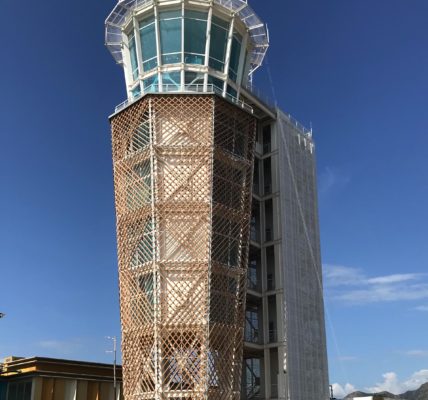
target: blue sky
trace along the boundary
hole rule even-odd
[[[347,383],[359,389],[376,388],[402,391],[428,379],[428,328],[427,219],[428,187],[427,168],[428,32],[426,0],[297,0],[252,0],[252,5],[269,25],[271,45],[265,65],[256,75],[255,84],[277,99],[280,106],[308,126],[312,122],[317,147],[322,248],[325,273],[330,379],[339,394]],[[107,117],[125,97],[123,74],[103,45],[103,22],[115,1],[21,2],[1,0],[3,21],[0,27],[2,46],[0,90],[0,311],[9,314],[0,323],[0,355],[36,355],[106,361],[112,357],[104,352],[111,345],[103,336],[120,334],[118,309],[116,251],[110,135]]]

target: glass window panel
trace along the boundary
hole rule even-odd
[[[237,77],[237,73],[239,65],[239,61],[241,48],[241,40],[239,35],[235,34],[232,41],[232,46],[230,59],[229,72],[229,78],[236,82]]]
[[[197,19],[206,21],[208,17],[208,14],[205,12],[198,11],[192,10],[188,10],[186,9],[184,14],[185,18]]]
[[[141,89],[139,84],[136,88],[132,89],[131,93],[132,93],[133,98],[136,98],[140,96],[141,92]]]
[[[185,84],[203,84],[204,82],[204,75],[203,73],[189,72],[185,72]]]
[[[203,19],[193,19],[187,16],[186,16],[185,21],[185,40],[184,44],[185,56],[185,62],[192,64],[199,64],[203,65],[205,61],[206,32],[207,26],[207,14],[193,11],[188,11],[186,15],[195,15],[200,18],[205,18]]]
[[[214,87],[214,91],[220,92],[221,93],[223,92],[224,82],[223,80],[219,79],[209,75],[208,78],[208,83],[213,85]]]
[[[155,20],[153,15],[141,20],[140,25],[140,29],[143,28],[144,28],[151,24],[154,24]]]
[[[181,82],[181,74],[180,70],[175,72],[170,72],[162,73],[162,83],[165,89],[176,89],[180,88]]]
[[[138,77],[138,66],[136,48],[136,44],[134,35],[133,34],[129,36],[129,47],[131,62],[132,71],[132,75],[134,80]]]
[[[149,71],[157,67],[157,59],[156,57],[143,63],[143,70],[146,71],[144,72]]]
[[[218,26],[223,28],[227,30],[229,29],[229,22],[222,19],[213,15],[212,18],[212,24],[218,25]]]
[[[213,23],[211,29],[210,54],[209,66],[217,70],[223,71],[224,67],[225,58],[227,45],[227,40],[228,34],[227,30]]]
[[[158,81],[158,75],[156,74],[152,76],[143,80],[143,84],[144,90],[145,93],[152,92],[156,92],[158,88],[157,89]]]
[[[184,62],[188,64],[193,64],[204,65],[205,59],[204,55],[200,54],[185,53],[185,60]]]
[[[233,97],[236,98],[237,96],[237,91],[230,86],[228,84],[227,89],[227,93]]]
[[[181,18],[181,10],[170,10],[168,11],[162,11],[160,14],[160,19],[168,19]]]
[[[166,18],[171,18],[180,12],[172,11],[168,11],[160,13],[160,30],[161,42],[162,62],[166,64],[175,63],[181,62],[181,18],[168,19]]]
[[[153,16],[151,18],[144,20],[140,23],[140,34],[142,51],[143,63],[143,67],[144,71],[149,71],[157,66],[157,59],[155,26]]]

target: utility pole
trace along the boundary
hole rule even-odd
[[[117,400],[117,386],[116,371],[116,367],[117,347],[117,340],[116,336],[110,337],[111,336],[106,336],[106,339],[112,340],[113,342],[113,350],[109,350],[105,352],[109,353],[113,353],[114,354],[113,373],[114,396],[114,400]]]

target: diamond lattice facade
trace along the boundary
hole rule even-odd
[[[113,144],[123,342],[123,363],[125,372],[124,393],[126,398],[161,398],[186,396],[193,399],[239,398],[243,337],[243,326],[249,234],[251,186],[256,122],[253,116],[214,95],[175,96],[147,96],[112,119]]]

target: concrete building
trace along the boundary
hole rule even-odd
[[[327,400],[329,396],[321,270],[314,146],[311,132],[257,94],[252,87],[252,75],[262,63],[269,44],[266,27],[247,2],[242,0],[120,0],[106,21],[106,43],[114,58],[124,69],[128,100],[119,105],[111,117],[117,226],[125,399],[262,399]]]
[[[116,366],[116,397],[115,394],[113,366],[108,364],[55,359],[42,357],[23,358],[19,357],[7,357],[0,366],[0,400],[120,400],[124,400],[121,391],[121,366]]]

